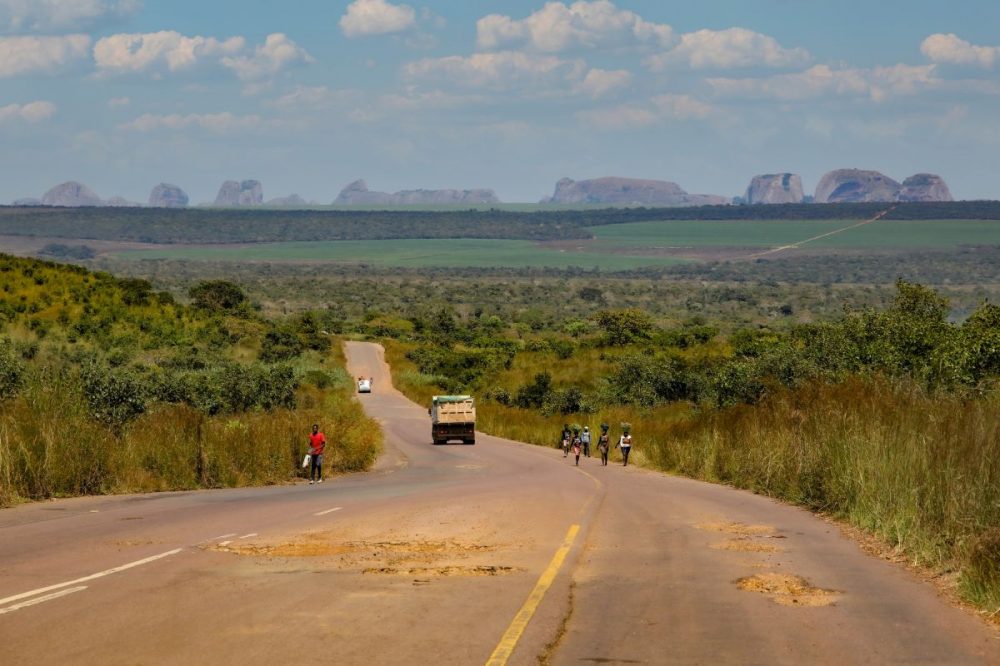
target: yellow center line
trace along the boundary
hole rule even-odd
[[[580,530],[580,525],[571,525],[562,545],[553,557],[547,568],[521,608],[516,615],[487,662],[485,666],[504,666],[512,654],[520,638],[561,568]]]

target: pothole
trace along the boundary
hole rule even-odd
[[[723,550],[739,552],[766,553],[773,553],[784,552],[784,549],[775,545],[749,539],[750,538],[738,538],[719,543],[710,546],[716,550]]]
[[[811,607],[819,607],[832,605],[841,597],[839,592],[814,587],[804,578],[797,576],[773,573],[763,573],[752,576],[738,579],[735,583],[740,590],[760,593],[769,597],[777,603],[788,606]]]

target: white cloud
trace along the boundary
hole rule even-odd
[[[586,125],[600,129],[611,130],[623,130],[640,129],[667,121],[707,120],[718,115],[719,111],[713,106],[687,95],[677,95],[667,94],[654,97],[646,105],[627,104],[609,108],[588,110],[577,113],[578,120]]]
[[[72,62],[87,57],[91,39],[85,35],[68,35],[57,37],[36,37],[30,36],[0,37],[0,78],[32,73],[42,73],[55,71]]]
[[[576,48],[603,48],[649,44],[666,48],[673,39],[673,29],[668,25],[648,22],[633,12],[618,8],[608,0],[580,1],[567,5],[561,2],[550,2],[526,18],[518,20],[504,15],[494,14],[483,17],[477,23],[477,43],[480,49],[492,50],[514,44],[524,43],[536,50],[547,52],[558,52]]]
[[[192,68],[204,59],[236,55],[245,48],[245,40],[241,37],[234,37],[224,40],[199,36],[189,37],[173,31],[163,31],[154,33],[134,34],[118,34],[100,39],[94,47],[94,59],[99,70],[106,73],[135,73],[164,68],[172,72]]]
[[[363,36],[387,34],[405,31],[414,26],[416,22],[416,14],[413,8],[407,5],[395,5],[383,0],[355,0],[347,8],[346,12],[341,18],[339,22],[343,34],[350,38]]]
[[[973,65],[977,65],[984,68],[991,68],[996,61],[1000,60],[1000,46],[978,46],[960,38],[954,34],[934,34],[925,39],[921,46],[922,53],[933,62],[938,63]]]
[[[581,60],[567,60],[552,56],[526,54],[521,52],[504,51],[491,53],[478,53],[467,57],[457,56],[424,59],[406,64],[403,70],[404,76],[411,80],[438,80],[469,87],[508,90],[514,88],[528,88],[580,80],[586,67]]]
[[[43,33],[69,31],[85,29],[107,20],[115,20],[135,13],[141,6],[140,0],[0,0],[0,32],[16,33],[25,32],[39,32]]]
[[[802,66],[811,59],[810,54],[803,48],[784,48],[772,37],[739,27],[719,31],[702,30],[682,35],[679,44],[669,51],[646,58],[645,64],[655,71],[660,71],[674,64],[686,64],[695,69],[715,68],[720,69],[763,66],[770,67],[783,67]]]
[[[267,37],[264,44],[256,48],[254,54],[249,56],[226,57],[221,60],[223,64],[234,71],[241,80],[247,81],[258,80],[272,76],[288,66],[299,63],[307,63],[315,61],[308,53],[285,35],[281,33],[274,33]]]
[[[127,123],[120,125],[120,129],[143,132],[149,132],[163,129],[170,130],[180,130],[194,127],[217,133],[254,129],[262,125],[262,119],[256,115],[237,115],[230,112],[225,112],[214,114],[177,114],[163,115],[145,114]]]
[[[11,104],[6,106],[0,107],[0,125],[9,121],[23,121],[34,123],[51,118],[57,112],[57,107],[52,103],[45,101],[35,101],[24,105],[18,104]]]
[[[632,81],[632,74],[626,70],[616,70],[612,71],[594,68],[588,71],[583,80],[577,84],[576,91],[596,98],[602,97],[614,91],[627,86]]]
[[[941,86],[944,82],[936,76],[936,65],[914,66],[900,64],[890,67],[834,69],[826,65],[816,65],[803,72],[763,78],[709,78],[708,82],[718,94],[737,97],[768,98],[791,101],[833,96],[868,97],[874,101],[881,102],[892,96],[909,95]]]

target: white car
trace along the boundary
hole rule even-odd
[[[358,378],[358,393],[372,393],[372,380],[370,379]]]

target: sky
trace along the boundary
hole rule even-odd
[[[674,181],[692,193],[740,195],[756,173],[798,172],[810,194],[825,171],[848,167],[878,170],[898,180],[922,171],[943,175],[957,199],[1000,199],[1000,3],[995,0],[752,0],[547,2],[540,0],[394,2],[386,0],[0,0],[0,202],[41,195],[56,183],[78,179],[106,198],[117,195],[142,203],[160,181],[182,186],[194,202],[212,202],[223,180],[259,179],[266,198],[295,194],[327,204],[350,182],[363,177],[372,190],[493,188],[505,202],[531,202],[551,194],[558,179],[620,176]]]

